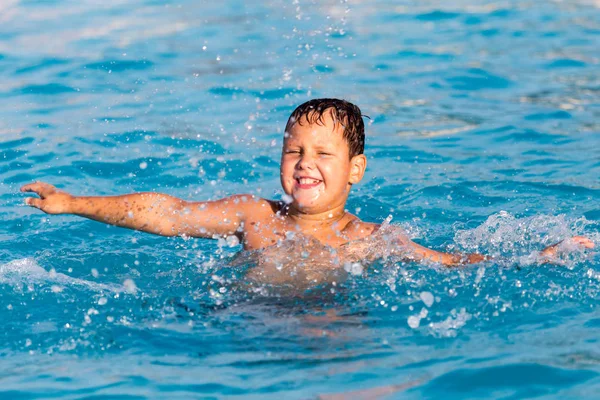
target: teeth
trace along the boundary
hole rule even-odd
[[[301,184],[314,184],[320,182],[319,180],[310,178],[299,178],[298,181]]]

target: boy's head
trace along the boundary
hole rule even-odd
[[[359,182],[362,178],[366,167],[366,159],[364,155],[364,125],[359,108],[346,101],[334,99],[316,99],[302,104],[293,112],[288,121],[283,145],[280,171],[282,187],[288,196],[293,209],[310,214],[336,215],[338,211],[343,213],[345,203],[352,185]]]
[[[335,124],[340,124],[343,128],[343,137],[349,145],[349,158],[364,153],[365,133],[361,110],[355,105],[347,101],[333,98],[323,98],[321,99],[313,99],[306,102],[297,107],[292,113],[289,118],[286,127],[286,132],[288,132],[294,124],[313,124],[324,125],[326,116],[331,117]]]

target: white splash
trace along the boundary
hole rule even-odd
[[[344,270],[352,275],[357,276],[361,276],[363,272],[363,268],[362,264],[358,262],[354,263],[346,262],[348,263],[344,263]]]
[[[455,337],[459,329],[463,327],[472,316],[467,312],[465,308],[461,308],[458,312],[454,308],[451,312],[451,315],[447,317],[444,321],[438,322],[431,322],[429,325],[430,332],[436,337]]]
[[[59,293],[63,291],[64,287],[75,286],[84,287],[90,290],[99,292],[102,291],[119,292],[124,291],[122,287],[114,285],[110,285],[92,282],[85,280],[71,277],[53,270],[47,271],[38,264],[34,259],[28,258],[14,260],[0,266],[0,283],[6,284],[20,288],[24,285],[31,284],[49,284],[53,293]]]
[[[539,251],[549,245],[557,243],[576,235],[585,235],[594,241],[597,234],[592,231],[597,230],[597,223],[584,218],[570,219],[563,215],[537,215],[530,217],[518,218],[505,211],[500,211],[499,213],[489,216],[486,221],[474,229],[458,230],[455,235],[455,242],[459,247],[468,251],[484,253],[495,257],[502,256],[508,257],[514,262],[527,265],[539,261],[537,256]]]
[[[417,329],[419,327],[421,319],[425,319],[428,315],[428,311],[426,308],[422,308],[419,314],[411,316],[408,317],[407,322],[409,326],[413,329]]]
[[[420,293],[420,298],[423,302],[428,308],[432,306],[434,302],[434,297],[431,292],[425,291]]]

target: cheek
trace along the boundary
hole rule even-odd
[[[283,174],[289,176],[293,175],[294,171],[294,168],[292,164],[291,163],[287,163],[283,165],[282,166],[281,170]]]
[[[331,165],[325,170],[324,168],[323,173],[327,175],[325,175],[328,182],[328,186],[331,188],[335,188],[341,190],[345,190],[348,184],[349,178],[349,171],[345,165],[339,164],[335,165]]]
[[[320,169],[321,173],[326,179],[332,183],[339,181],[342,176],[344,172],[343,167],[339,165],[335,164],[331,164],[327,163],[329,164],[322,165]]]
[[[280,169],[280,177],[282,184],[288,184],[292,182],[293,181],[293,177],[294,171],[293,165],[290,165],[290,163],[286,163],[282,162]]]
[[[282,176],[284,176],[289,173],[290,170],[289,165],[290,164],[289,162],[282,159],[280,163],[280,172]]]

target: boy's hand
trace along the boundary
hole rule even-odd
[[[48,214],[57,214],[70,213],[70,208],[69,207],[73,199],[73,196],[63,191],[57,189],[52,185],[41,182],[35,182],[21,187],[21,192],[32,192],[38,194],[41,198],[29,197],[25,199],[25,204],[39,209]]]
[[[540,252],[540,255],[546,257],[553,257],[557,255],[558,251],[562,248],[568,249],[569,246],[575,246],[589,249],[594,248],[595,245],[593,241],[588,238],[584,236],[575,236],[568,239],[562,241],[553,245],[547,247]]]

